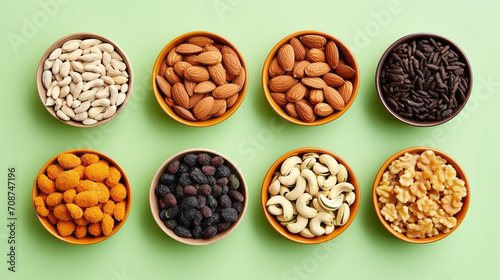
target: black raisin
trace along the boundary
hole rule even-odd
[[[198,206],[198,201],[197,197],[193,196],[189,196],[184,198],[183,199],[181,203],[182,204],[188,206],[190,208],[194,208]]]
[[[167,219],[169,220],[165,220],[164,223],[167,227],[168,228],[173,230],[177,225],[177,221],[174,219]]]
[[[166,185],[170,185],[174,183],[176,178],[175,179],[175,175],[170,173],[166,173],[162,175],[160,179],[160,183]]]
[[[226,221],[227,222],[234,222],[236,221],[238,217],[238,213],[237,213],[236,209],[232,208],[224,208],[226,209],[222,209],[221,215],[222,219]]]
[[[211,156],[206,153],[199,153],[197,157],[197,162],[202,166],[206,165],[210,165],[212,160]]]
[[[207,206],[208,206],[213,209],[214,209],[218,206],[218,202],[212,195],[208,195],[210,196],[207,196],[207,202],[206,200]]]
[[[212,192],[211,194],[215,197],[219,197],[222,193],[222,187],[219,185],[213,185],[212,188]]]
[[[179,183],[183,186],[190,185],[192,184],[192,182],[188,173],[185,173],[181,174],[181,175],[179,179]]]
[[[232,224],[231,222],[223,221],[224,222],[219,222],[217,225],[217,232],[222,232],[229,228]]]
[[[235,190],[238,189],[240,186],[240,181],[236,175],[235,174],[231,174],[229,177],[229,186],[232,187],[230,188]]]
[[[193,222],[195,226],[196,226],[200,225],[203,218],[201,212],[197,210],[196,211],[195,213],[194,211]]]
[[[244,201],[244,196],[239,191],[235,190],[230,190],[229,192],[229,196],[234,200],[242,202]]]
[[[175,227],[174,232],[177,235],[181,237],[191,238],[192,236],[192,235],[191,231],[187,228],[181,225],[179,225]]]
[[[188,154],[184,156],[183,161],[187,166],[191,167],[195,165],[196,164],[196,160],[197,156],[194,154]]]
[[[167,209],[162,209],[159,214],[161,220],[165,222],[167,219],[165,215],[165,214],[167,211]]]
[[[188,196],[195,196],[198,192],[198,190],[192,185],[186,185],[188,186],[184,186],[184,194]]]
[[[193,222],[190,220],[188,220],[183,212],[180,212],[176,217],[176,219],[179,225],[181,225],[187,228],[191,228],[193,226]]]
[[[221,166],[223,163],[224,165],[224,159],[222,157],[218,156],[214,156],[211,161],[211,164],[216,167]]]
[[[198,239],[201,238],[202,238],[202,227],[199,225],[198,225],[193,228],[192,233],[193,237]]]
[[[201,171],[193,171],[191,172],[190,173],[190,177],[192,180],[193,181],[198,184],[206,184],[208,183],[208,179],[207,178]]]
[[[170,190],[168,186],[164,184],[158,184],[155,189],[155,194],[156,192],[157,197],[163,197],[168,193],[170,193]]]
[[[176,173],[178,169],[180,164],[179,160],[175,160],[169,164],[167,168],[168,172],[173,173],[171,174],[175,174]]]
[[[176,197],[180,199],[185,197],[184,190],[183,186],[179,183],[179,185],[178,183],[175,189],[175,193]]]
[[[225,194],[221,196],[219,200],[219,205],[224,208],[228,208],[231,207],[232,203],[230,197],[226,194]]]
[[[176,217],[180,212],[180,209],[178,205],[175,205],[171,207],[166,211],[165,216],[167,219],[171,219]]]
[[[226,185],[230,182],[229,181],[227,177],[223,177],[219,178],[216,182],[217,184],[221,186]]]
[[[210,226],[203,228],[202,233],[202,237],[206,239],[209,239],[215,236],[217,232],[217,228],[214,226]]]
[[[221,177],[229,177],[231,173],[230,169],[226,166],[224,165],[222,165],[217,167],[216,176]]]
[[[201,224],[204,228],[205,227],[217,224],[218,223],[220,218],[219,214],[215,213],[213,213],[210,217],[202,219]]]
[[[167,193],[163,199],[164,201],[166,206],[169,207],[173,206],[177,204],[177,200],[174,194],[170,193]]]
[[[186,165],[186,164],[182,162],[182,164],[181,162],[176,173],[176,175],[180,176],[180,175],[189,171],[190,169],[190,167]]]
[[[211,186],[217,183],[215,182],[217,181],[215,177],[212,175],[207,175],[208,184]]]
[[[213,213],[212,209],[210,207],[206,206],[205,206],[201,208],[201,215],[205,218],[206,218],[210,217]]]
[[[212,191],[212,188],[207,184],[202,184],[199,188],[201,194],[205,195],[206,196],[210,195]]]
[[[206,196],[200,195],[197,196],[198,200],[198,204],[197,208],[200,209],[205,206],[206,206]]]
[[[194,217],[196,212],[197,212],[197,210],[193,208],[189,208],[184,211],[184,216],[187,220],[192,221]]]
[[[159,199],[158,200],[159,204],[161,208],[167,208],[167,206],[163,198],[163,197]]]
[[[203,166],[201,170],[202,170],[203,174],[208,175],[214,175],[216,171],[216,168],[214,166],[208,165],[204,165],[206,166]]]
[[[235,210],[239,213],[241,213],[243,209],[243,203],[239,201],[235,201],[234,203],[233,201],[232,208],[237,209]]]
[[[222,194],[228,194],[229,190],[229,186],[225,185],[224,185],[220,188],[222,188]]]

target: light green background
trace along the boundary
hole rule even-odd
[[[95,279],[118,280],[145,279],[473,279],[500,279],[500,225],[498,218],[500,151],[498,147],[500,118],[500,78],[498,1],[422,1],[400,0],[366,1],[257,1],[244,0],[166,1],[98,1],[41,0],[37,1],[3,1],[0,10],[1,159],[0,184],[0,279]],[[302,146],[314,146],[326,148],[340,155],[354,168],[361,185],[361,208],[352,225],[338,238],[320,245],[300,245],[284,239],[271,228],[262,214],[259,197],[262,180],[269,166],[283,153]],[[134,197],[130,216],[120,231],[105,242],[89,246],[75,246],[59,241],[44,230],[37,220],[31,204],[31,189],[36,174],[44,163],[55,154],[71,148],[93,148],[105,153],[117,160],[129,175]],[[249,189],[249,208],[241,224],[229,237],[212,245],[197,247],[181,244],[167,237],[154,223],[148,206],[148,191],[153,174],[164,160],[180,150],[198,147],[209,148],[221,152],[236,162],[244,173]],[[425,245],[413,245],[394,238],[382,226],[376,217],[371,200],[372,181],[380,166],[392,154],[405,147],[425,145],[441,149],[456,159],[467,172],[471,188],[471,204],[465,220],[451,236],[438,242]],[[308,29],[323,30],[345,41],[355,53],[360,66],[361,84],[358,97],[349,111],[336,121],[319,127],[302,127],[282,121],[271,109],[264,98],[260,83],[263,61],[274,44],[290,33]],[[49,115],[38,98],[35,80],[36,66],[48,46],[64,35],[81,31],[98,33],[109,37],[120,45],[132,62],[135,78],[133,94],[125,110],[114,120],[100,127],[82,129],[65,125]],[[150,84],[152,67],[158,53],[174,37],[193,30],[206,30],[220,34],[234,43],[244,55],[249,68],[249,84],[247,96],[238,111],[222,124],[207,128],[194,128],[178,124],[167,116],[155,102]],[[474,78],[473,92],[468,104],[456,119],[437,127],[419,128],[400,123],[386,112],[377,98],[374,83],[376,65],[384,50],[399,37],[415,32],[430,32],[443,35],[459,44],[472,63]],[[16,229],[17,263],[15,274],[7,271],[7,167],[17,168]]]

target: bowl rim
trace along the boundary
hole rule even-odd
[[[279,115],[282,118],[294,124],[305,126],[316,126],[326,124],[342,116],[351,106],[354,102],[358,94],[360,85],[360,68],[355,55],[347,45],[345,42],[330,34],[329,33],[317,30],[302,30],[289,34],[275,44],[268,54],[264,62],[261,74],[261,85],[266,99],[269,104],[275,113]],[[347,59],[346,63],[353,68],[356,72],[355,76],[350,79],[353,85],[353,92],[349,101],[345,105],[344,109],[340,111],[336,111],[329,116],[321,118],[309,123],[292,117],[285,112],[273,99],[270,94],[271,93],[267,86],[270,79],[268,72],[270,63],[275,56],[281,46],[289,41],[293,37],[299,37],[305,35],[320,35],[330,40],[334,41],[339,49],[339,52],[345,56],[347,53],[347,57],[343,57],[344,61]]]
[[[152,216],[155,222],[162,231],[171,238],[179,242],[189,245],[207,245],[215,243],[223,239],[233,232],[236,229],[243,219],[248,207],[249,194],[248,193],[248,186],[242,172],[239,168],[233,161],[223,154],[212,149],[200,148],[192,148],[183,150],[169,156],[164,162],[160,164],[151,181],[149,192],[149,205]],[[155,188],[158,184],[158,180],[168,167],[168,164],[174,160],[179,159],[190,153],[207,153],[213,156],[215,155],[224,158],[225,163],[229,163],[233,172],[236,172],[240,180],[240,191],[244,196],[243,207],[237,221],[232,224],[229,228],[222,232],[218,232],[214,237],[207,239],[186,238],[177,236],[174,231],[166,227],[166,226],[161,220],[159,216],[159,205],[157,197],[156,198]]]
[[[393,42],[383,53],[377,65],[374,80],[375,78],[375,85],[378,97],[384,108],[396,119],[406,124],[418,127],[431,127],[446,123],[458,115],[465,106],[472,93],[473,81],[473,76],[471,64],[464,51],[454,42],[446,37],[433,33],[423,32],[419,32],[406,35]],[[379,78],[383,69],[383,65],[393,49],[400,44],[414,39],[423,38],[427,38],[429,37],[439,40],[447,44],[457,52],[457,54],[463,58],[465,63],[466,75],[469,80],[468,84],[468,88],[465,94],[465,100],[454,110],[450,116],[438,121],[429,121],[415,120],[402,117],[390,108],[385,99],[381,89],[381,82]]]
[[[37,67],[36,76],[36,84],[39,97],[44,108],[56,119],[68,125],[84,128],[98,126],[107,123],[116,117],[125,107],[130,99],[133,90],[134,76],[131,62],[126,54],[118,44],[109,38],[100,34],[89,32],[76,32],[63,36],[50,45],[43,54]],[[98,121],[94,124],[90,125],[84,125],[80,122],[71,119],[68,121],[64,121],[57,116],[53,108],[53,107],[44,106],[47,99],[46,93],[47,91],[42,83],[42,76],[45,60],[47,59],[54,49],[61,47],[66,41],[76,39],[90,39],[92,38],[98,39],[113,46],[116,52],[120,54],[127,67],[127,72],[129,76],[127,82],[129,87],[124,101],[117,109],[115,113],[112,117]]]
[[[242,104],[247,93],[249,80],[248,67],[242,52],[230,41],[217,33],[199,30],[181,34],[170,41],[165,45],[159,53],[154,63],[151,78],[153,93],[158,104],[166,114],[176,121],[182,124],[194,127],[206,127],[216,125],[231,117]],[[202,121],[190,121],[181,117],[171,108],[165,102],[164,97],[157,85],[156,81],[156,77],[158,74],[162,63],[170,50],[179,44],[194,36],[205,36],[214,40],[214,42],[221,43],[230,46],[238,55],[245,72],[245,82],[239,93],[238,99],[234,105],[225,112],[222,116]]]
[[[372,201],[375,212],[379,220],[386,230],[394,236],[401,240],[415,244],[426,244],[438,241],[448,236],[458,228],[465,218],[470,204],[470,185],[466,174],[462,167],[458,163],[457,161],[447,154],[440,150],[435,148],[423,146],[415,146],[406,148],[395,153],[386,160],[378,171],[375,177],[372,190]],[[380,212],[378,197],[376,191],[383,174],[391,163],[398,158],[406,153],[416,153],[420,154],[427,150],[431,150],[436,154],[447,160],[447,164],[451,164],[457,172],[457,177],[465,182],[465,186],[467,190],[467,196],[462,199],[462,209],[453,217],[457,218],[457,224],[447,233],[440,233],[432,237],[420,238],[410,238],[405,235],[394,230],[385,219]]]
[[[114,235],[125,223],[130,213],[133,199],[132,188],[128,176],[120,164],[108,155],[97,150],[84,148],[75,148],[58,153],[47,161],[44,164],[35,177],[32,192],[32,204],[34,212],[42,226],[53,236],[64,242],[77,245],[92,245],[106,240]],[[36,212],[36,208],[34,204],[34,201],[38,194],[37,180],[40,175],[45,173],[48,166],[57,161],[58,156],[68,153],[82,155],[86,153],[93,153],[98,155],[102,159],[106,160],[120,171],[123,182],[127,190],[126,207],[125,215],[123,220],[115,223],[112,233],[107,236],[101,235],[96,237],[86,236],[83,238],[77,238],[72,235],[64,237],[59,235],[57,231],[56,225],[51,224],[46,217],[42,217]]]
[[[350,165],[341,157],[335,153],[327,149],[319,147],[301,147],[289,151],[280,156],[269,168],[263,180],[262,184],[260,197],[261,199],[261,208],[267,221],[276,232],[287,239],[300,244],[318,244],[332,240],[347,230],[354,220],[359,210],[361,199],[361,188],[356,174]],[[279,168],[284,160],[291,156],[298,155],[302,155],[309,152],[313,152],[321,154],[328,154],[334,157],[337,161],[345,166],[348,172],[348,182],[353,184],[356,197],[355,201],[350,207],[350,216],[346,224],[340,227],[335,227],[335,230],[331,234],[319,236],[312,238],[306,238],[298,234],[290,232],[276,220],[275,216],[271,214],[267,211],[266,203],[269,197],[268,188],[274,174]]]

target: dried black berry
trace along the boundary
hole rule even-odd
[[[238,216],[238,215],[237,211],[233,208],[224,208],[226,209],[222,209],[221,215],[222,219],[226,221],[227,222],[234,222],[237,220]]]
[[[199,212],[195,209],[193,208],[189,208],[184,211],[184,216],[187,220],[192,221],[194,217],[196,212]]]
[[[232,205],[232,208],[237,209],[235,210],[239,213],[241,213],[241,212],[243,209],[243,203],[239,201],[234,201]]]
[[[196,226],[200,225],[203,218],[201,213],[199,212],[201,211],[197,211],[194,213],[193,220],[193,224]]]
[[[216,182],[217,184],[221,186],[226,185],[230,182],[229,181],[227,177],[223,177],[219,178]]]
[[[165,220],[164,223],[167,227],[168,228],[173,230],[177,225],[177,221],[174,219],[167,219],[169,220]]]
[[[224,159],[222,157],[218,156],[214,156],[211,161],[211,164],[216,167],[221,166],[223,163],[224,165]]]
[[[159,199],[158,200],[159,204],[161,208],[166,208],[168,207],[165,202],[163,198],[163,197]]]
[[[228,208],[231,207],[232,203],[230,197],[226,194],[225,194],[221,196],[219,200],[219,205],[224,208]]]
[[[199,188],[200,193],[206,196],[210,195],[212,191],[212,188],[207,184],[202,184]]]
[[[232,224],[231,222],[223,221],[224,222],[219,222],[217,225],[217,230],[218,232],[222,232],[229,228]]]
[[[168,209],[163,209],[161,210],[159,215],[161,220],[165,222],[167,219],[165,215],[165,214],[167,210]]]
[[[192,235],[191,231],[187,228],[181,225],[179,225],[175,227],[174,232],[177,235],[181,237],[191,238],[192,236]]]
[[[193,224],[192,220],[188,220],[185,215],[183,211],[176,216],[176,219],[179,225],[181,225],[187,228],[191,228],[193,225]]]
[[[179,183],[178,183],[175,189],[175,193],[174,191],[176,197],[180,199],[184,198],[185,197],[184,190],[183,186]]]
[[[236,175],[235,174],[231,174],[229,177],[229,185],[231,188],[231,189],[235,190],[239,188],[240,186],[240,181]]]
[[[158,184],[155,189],[155,194],[156,192],[157,197],[163,197],[168,193],[170,193],[170,190],[168,186],[163,184]]]
[[[215,213],[213,213],[210,217],[202,219],[201,224],[204,228],[205,227],[209,226],[214,225],[219,222],[220,217],[219,214]]]
[[[214,175],[216,171],[216,168],[214,166],[208,165],[204,165],[206,166],[203,166],[201,170],[202,170],[203,174],[208,175]]]
[[[200,212],[203,217],[206,218],[210,217],[213,213],[212,209],[210,207],[206,206],[202,207]]]
[[[203,228],[202,233],[203,238],[208,239],[209,239],[215,236],[217,232],[217,228],[214,226],[210,226]]]
[[[206,206],[206,196],[202,195],[199,195],[197,196],[198,200],[198,204],[197,208],[200,209],[205,206]]]
[[[212,188],[212,196],[217,197],[219,197],[222,193],[222,187],[219,185],[213,185]]]
[[[212,186],[217,183],[215,182],[217,181],[215,177],[212,175],[207,175],[208,184],[211,186]]]
[[[184,173],[180,175],[179,182],[182,186],[191,185],[192,183],[192,182],[188,173]]]
[[[175,179],[175,175],[170,173],[166,173],[162,175],[160,179],[160,183],[166,185],[170,185],[174,183],[176,178]]]
[[[167,193],[163,199],[164,201],[166,206],[169,207],[173,206],[177,204],[177,200],[174,194],[170,193]]]
[[[206,184],[208,183],[208,179],[207,178],[201,171],[193,171],[191,172],[190,173],[190,177],[192,180],[193,181],[198,184]]]
[[[225,185],[224,185],[220,188],[222,188],[222,194],[228,194],[229,190],[229,186]]]
[[[190,169],[190,167],[185,164],[186,163],[181,162],[176,173],[176,175],[180,176],[180,175],[189,171]]]
[[[207,202],[206,200],[207,206],[208,206],[213,209],[214,209],[218,206],[218,202],[212,195],[208,195],[210,196],[207,196]]]
[[[188,186],[184,186],[184,194],[188,196],[193,196],[197,194],[198,192],[198,190],[192,185],[186,185]]]
[[[206,153],[199,153],[197,157],[197,162],[202,166],[206,165],[210,165],[212,160],[211,156]]]
[[[188,154],[184,156],[183,161],[187,166],[191,167],[195,165],[196,164],[196,160],[197,156],[194,154]]]
[[[229,192],[229,196],[234,200],[242,202],[244,201],[244,196],[239,191],[235,190],[230,190]]]
[[[193,237],[198,239],[201,238],[202,238],[202,227],[198,225],[193,228],[192,233]]]
[[[222,165],[217,167],[216,176],[221,177],[229,177],[231,173],[230,169],[226,166],[224,165]]]
[[[173,173],[171,174],[175,174],[177,171],[179,167],[180,163],[178,160],[175,160],[169,164],[167,168],[168,172]]]
[[[172,219],[176,217],[180,212],[180,209],[178,205],[175,205],[171,207],[165,212],[165,217],[168,219]]]
[[[181,204],[189,207],[190,208],[194,208],[198,206],[198,201],[197,197],[193,196],[187,196],[189,197],[185,197],[182,201]]]

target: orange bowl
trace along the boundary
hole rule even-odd
[[[314,126],[326,124],[338,118],[346,112],[354,102],[358,92],[360,84],[360,76],[358,63],[353,53],[344,42],[329,34],[324,32],[312,30],[305,30],[290,34],[281,40],[272,48],[264,62],[262,73],[262,87],[267,101],[273,110],[282,118],[292,123],[305,126]],[[311,122],[306,122],[298,118],[295,118],[289,115],[283,107],[280,107],[272,97],[268,84],[271,78],[269,75],[269,67],[273,59],[277,54],[280,47],[289,42],[291,38],[299,38],[305,35],[320,35],[324,37],[329,41],[333,41],[338,47],[340,59],[343,59],[345,63],[355,70],[355,75],[349,79],[352,83],[353,87],[353,91],[351,97],[342,110],[333,112],[331,115],[324,117],[317,117],[315,121]]]
[[[464,171],[458,163],[451,157],[438,149],[420,146],[421,147],[412,147],[401,150],[393,155],[382,165],[375,178],[373,186],[372,197],[375,210],[378,218],[386,230],[390,232],[394,236],[402,240],[410,243],[421,244],[431,243],[442,239],[450,235],[454,231],[455,231],[464,219],[470,203],[470,188],[468,180]],[[465,183],[465,187],[467,191],[467,195],[462,200],[463,205],[460,211],[454,215],[457,221],[455,226],[450,229],[447,233],[440,233],[431,237],[421,238],[411,238],[395,230],[384,217],[381,213],[381,209],[379,199],[376,190],[379,185],[384,173],[392,162],[407,153],[412,154],[420,154],[428,150],[433,151],[436,155],[441,157],[447,161],[447,164],[449,164],[455,168],[457,174],[457,178],[463,180]]]
[[[44,106],[51,115],[60,121],[69,125],[77,127],[92,127],[104,124],[110,121],[114,118],[124,109],[130,98],[132,93],[134,81],[134,77],[131,63],[123,50],[114,42],[110,39],[104,36],[98,34],[85,32],[80,32],[67,35],[59,39],[50,46],[42,56],[37,68],[36,79],[38,93],[41,101]],[[98,39],[105,43],[111,44],[116,52],[121,56],[126,66],[126,70],[129,76],[128,79],[128,90],[125,99],[121,105],[117,107],[116,112],[109,118],[104,119],[90,125],[85,125],[78,121],[72,119],[65,121],[57,116],[54,106],[45,106],[48,97],[47,95],[47,91],[42,82],[42,74],[44,70],[44,64],[46,60],[54,50],[61,47],[66,42],[72,40],[83,40],[85,39]]]
[[[248,69],[243,55],[235,45],[225,38],[215,33],[204,31],[195,31],[183,34],[170,41],[160,52],[154,64],[152,74],[152,86],[155,97],[158,103],[165,113],[178,122],[189,126],[198,127],[205,127],[215,125],[222,122],[235,113],[244,100],[248,87]],[[190,37],[203,36],[211,38],[216,44],[226,45],[232,48],[237,54],[240,60],[242,66],[245,72],[245,82],[239,93],[238,97],[234,105],[227,109],[225,113],[218,117],[214,117],[201,121],[192,121],[185,119],[180,116],[169,106],[165,100],[165,95],[162,93],[157,84],[156,79],[160,71],[161,65],[166,58],[169,52],[180,44],[185,43]]]
[[[338,236],[346,230],[354,220],[359,209],[361,197],[360,186],[356,174],[346,161],[336,154],[326,149],[315,147],[304,147],[289,151],[277,159],[271,166],[265,176],[262,184],[261,193],[261,203],[262,209],[267,220],[274,229],[282,236],[292,241],[303,244],[318,244],[324,242],[329,241]],[[348,173],[348,178],[347,182],[351,183],[354,187],[355,200],[349,208],[350,210],[350,215],[347,222],[342,226],[335,227],[332,233],[325,235],[308,238],[304,237],[297,233],[292,233],[284,226],[280,222],[275,216],[268,211],[266,204],[270,197],[268,190],[275,172],[279,171],[282,163],[288,158],[292,156],[302,156],[307,153],[328,154],[337,160],[338,163],[344,165]]]
[[[222,240],[235,230],[242,220],[248,206],[248,191],[247,184],[241,171],[235,163],[222,154],[213,150],[200,148],[189,149],[176,153],[163,162],[158,169],[153,178],[150,187],[149,196],[150,210],[155,221],[162,231],[173,239],[179,242],[190,245],[208,245]],[[237,175],[240,181],[240,186],[238,191],[240,191],[244,198],[242,209],[236,221],[231,224],[231,226],[224,231],[218,232],[211,239],[182,237],[177,235],[173,230],[167,227],[160,217],[161,207],[157,196],[155,190],[160,181],[162,175],[168,171],[168,167],[173,161],[182,159],[188,154],[193,154],[206,153],[212,157],[217,156],[224,158],[225,165],[229,167],[233,174]]]
[[[32,193],[32,200],[35,212],[39,221],[48,232],[58,239],[71,244],[82,245],[88,245],[98,243],[107,239],[114,235],[123,225],[128,217],[131,209],[132,199],[132,189],[127,175],[121,166],[117,162],[107,155],[95,150],[89,149],[73,149],[57,154],[45,163],[38,173],[34,181]],[[121,175],[120,183],[121,183],[126,187],[127,193],[127,197],[125,198],[126,206],[124,218],[120,221],[115,221],[111,234],[105,237],[102,233],[100,236],[92,236],[89,234],[82,238],[78,238],[73,235],[67,236],[61,236],[58,232],[56,225],[51,223],[48,218],[40,216],[37,212],[34,203],[35,199],[41,193],[38,187],[37,182],[38,177],[43,174],[46,174],[47,168],[52,164],[57,163],[57,159],[60,155],[69,153],[80,156],[86,153],[90,153],[98,155],[100,159],[106,160],[110,165],[115,167],[120,171]]]

